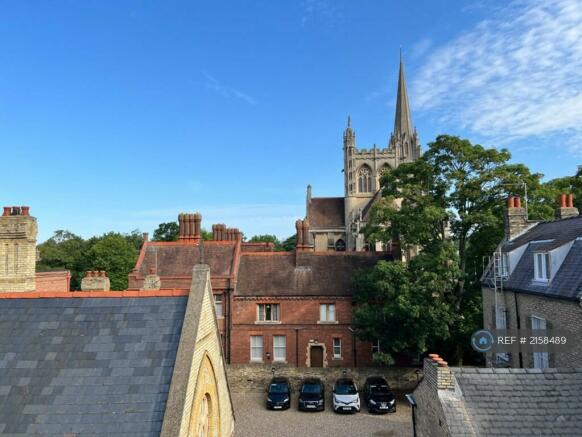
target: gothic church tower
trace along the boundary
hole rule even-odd
[[[352,119],[348,118],[348,125],[343,134],[345,201],[346,246],[348,250],[374,250],[379,248],[366,246],[361,229],[367,220],[370,209],[375,200],[380,197],[380,179],[383,173],[398,167],[401,163],[414,161],[420,157],[421,149],[417,133],[413,126],[402,57],[402,54],[400,60],[394,128],[389,138],[387,148],[381,149],[374,144],[370,149],[358,149],[356,145],[356,136],[351,124]]]
[[[344,197],[317,198],[311,196],[311,187],[308,187],[306,217],[311,226],[310,231],[315,251],[346,250],[385,250],[378,243],[366,243],[361,230],[368,220],[369,213],[374,202],[380,198],[380,181],[382,174],[396,168],[402,163],[415,161],[422,154],[417,132],[413,126],[402,57],[400,59],[394,127],[385,149],[374,145],[367,149],[358,149],[356,143],[356,134],[352,126],[352,119],[348,117],[347,126],[343,133],[344,175]]]

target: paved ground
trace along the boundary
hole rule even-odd
[[[298,412],[297,407],[297,395],[292,395],[292,405],[290,409],[285,411],[275,411],[265,410],[265,393],[248,392],[232,394],[236,417],[235,437],[319,437],[323,436],[340,437],[412,437],[411,411],[409,406],[403,402],[397,403],[397,412],[384,415],[370,415],[364,407],[361,412],[356,414],[342,415],[333,413],[331,406],[331,399],[326,399],[326,410],[322,412]]]

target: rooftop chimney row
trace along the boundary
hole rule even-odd
[[[556,211],[556,219],[564,219],[579,216],[579,211],[574,205],[573,193],[567,194],[562,193],[559,197],[559,207]]]
[[[3,212],[2,216],[4,217],[9,216],[29,216],[30,207],[26,206],[4,206],[3,208]]]
[[[192,214],[188,213],[182,213],[178,215],[179,229],[179,241],[190,240],[201,240],[201,224],[202,218],[201,214],[197,213]]]
[[[238,228],[227,228],[225,224],[213,224],[212,229],[213,241],[236,241],[243,236]]]

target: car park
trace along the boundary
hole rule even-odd
[[[376,376],[367,378],[364,387],[364,400],[368,407],[369,413],[381,413],[396,412],[396,403],[395,398],[386,380],[381,377]]]
[[[308,378],[303,381],[299,392],[298,407],[300,411],[323,411],[325,408],[325,390],[323,382],[318,378]]]
[[[286,409],[290,407],[291,390],[289,380],[284,377],[273,377],[271,380],[267,389],[267,394],[266,405],[267,409],[279,410]]]
[[[336,412],[350,412],[354,413],[360,411],[360,400],[357,387],[354,381],[349,378],[341,378],[336,381],[334,385],[332,398],[333,410]]]

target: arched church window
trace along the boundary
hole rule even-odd
[[[372,182],[371,169],[367,166],[362,166],[358,172],[358,191],[362,193],[368,193],[372,191]]]

